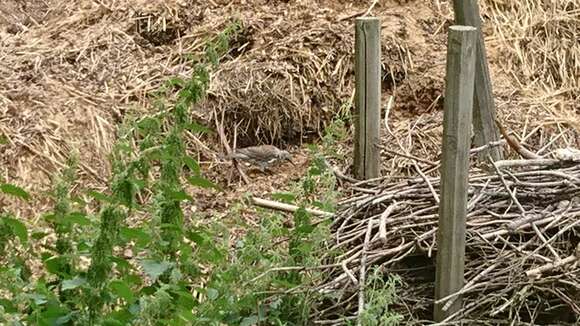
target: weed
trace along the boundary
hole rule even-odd
[[[22,247],[28,243],[28,231],[25,225],[7,213],[0,217],[0,253],[14,253],[0,264],[0,278],[4,281],[0,292],[2,312],[0,320],[27,321],[32,324],[45,325],[85,324],[90,325],[126,325],[189,324],[197,318],[191,313],[195,302],[187,286],[202,275],[199,262],[209,258],[214,265],[225,256],[222,249],[213,245],[212,235],[208,235],[204,245],[194,250],[191,245],[199,234],[185,232],[182,207],[184,201],[192,200],[184,190],[184,179],[195,186],[215,188],[214,184],[202,177],[197,162],[187,155],[182,140],[184,131],[207,132],[207,128],[190,121],[189,108],[203,98],[208,87],[210,67],[214,67],[228,47],[228,39],[240,29],[236,23],[207,44],[207,57],[197,59],[190,79],[171,79],[161,93],[159,114],[132,121],[120,128],[118,141],[111,156],[112,176],[108,191],[104,193],[92,191],[88,193],[101,205],[100,214],[93,218],[75,209],[74,201],[70,194],[75,178],[76,159],[72,158],[56,185],[54,193],[54,211],[45,217],[56,238],[53,246],[45,246],[46,250],[40,254],[44,269],[39,280],[30,283],[23,267],[18,264],[20,257],[14,249],[19,238]],[[1,193],[26,200],[31,196],[18,186],[1,183]],[[126,223],[137,215],[149,217],[150,223],[129,227]],[[140,259],[126,259],[118,254],[124,250],[133,250]],[[81,264],[81,254],[90,261],[88,267]],[[35,233],[35,241],[44,238],[46,234]],[[26,286],[13,287],[9,284],[29,284]],[[148,199],[138,203],[136,197]],[[79,233],[77,225],[86,229]],[[164,103],[175,98],[174,104]],[[185,166],[192,176],[186,176]],[[92,222],[94,218],[100,222],[96,225]]]
[[[337,143],[341,143],[345,141],[349,135],[349,132],[347,128],[347,124],[350,120],[350,116],[344,116],[342,117],[337,117],[325,128],[325,132],[322,139],[322,147],[326,156],[334,158],[340,161],[344,161],[346,157],[338,152]]]
[[[158,111],[150,116],[128,119],[120,129],[117,143],[111,154],[112,177],[105,192],[88,191],[99,211],[92,215],[85,211],[85,204],[72,195],[77,163],[73,156],[56,185],[53,193],[54,209],[45,219],[52,232],[30,232],[24,224],[7,212],[0,212],[0,254],[7,259],[0,260],[0,323],[51,325],[300,325],[307,324],[312,308],[322,299],[308,287],[326,277],[316,267],[336,253],[329,252],[328,241],[331,237],[329,221],[318,220],[301,207],[290,219],[278,213],[260,211],[261,227],[250,231],[231,248],[229,228],[216,221],[206,226],[198,220],[188,225],[185,220],[184,203],[193,200],[187,191],[188,185],[219,192],[219,187],[203,177],[198,162],[187,154],[183,139],[186,132],[207,133],[212,131],[191,119],[190,108],[204,97],[208,89],[210,72],[228,52],[230,41],[244,28],[235,21],[205,45],[205,56],[194,58],[192,74],[189,78],[171,78],[155,95]],[[333,173],[327,170],[323,155],[337,155],[334,144],[347,136],[344,119],[338,119],[329,126],[321,148],[311,147],[312,162],[306,175],[286,193],[277,195],[280,199],[302,207],[313,206],[330,211],[334,210],[338,194]],[[385,285],[374,279],[371,287],[367,320],[386,322],[397,319],[383,309],[391,302],[385,291],[391,291],[395,283],[390,281]],[[22,249],[36,248],[44,241],[41,252],[31,252],[42,260],[42,271],[33,280]],[[1,183],[0,193],[23,200],[32,197],[25,190],[10,184]],[[52,242],[45,239],[49,233],[56,237]],[[229,214],[238,214],[239,206]]]
[[[384,274],[379,267],[372,270],[368,276],[365,289],[365,308],[363,314],[359,317],[361,324],[366,326],[399,325],[402,320],[402,316],[389,311],[389,306],[396,302],[396,297],[395,292],[401,281],[397,276],[390,276],[385,280]]]

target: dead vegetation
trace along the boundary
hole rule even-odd
[[[225,130],[231,140],[234,125],[238,125],[238,140],[241,146],[261,143],[296,144],[317,135],[332,117],[349,112],[353,94],[352,52],[353,36],[351,18],[364,13],[367,7],[333,2],[301,3],[199,4],[194,1],[140,1],[102,2],[81,0],[70,2],[56,2],[43,6],[11,1],[2,6],[2,73],[4,81],[0,95],[2,111],[2,132],[9,145],[2,145],[4,176],[24,184],[47,185],[50,174],[61,166],[70,148],[82,148],[85,181],[96,186],[107,174],[106,156],[115,137],[115,129],[125,115],[152,109],[151,92],[170,77],[189,74],[188,58],[201,51],[204,38],[210,37],[234,19],[240,22],[242,30],[219,69],[213,73],[211,94],[206,103],[196,110],[211,125],[213,113],[225,112]],[[534,2],[507,4],[495,1],[484,2],[484,23],[499,113],[508,127],[518,131],[519,138],[533,147],[556,138],[558,144],[577,145],[578,111],[578,4],[574,1],[559,1],[549,4]],[[447,2],[435,1],[428,5],[376,5],[371,13],[383,17],[383,77],[384,101],[393,94],[394,102],[389,118],[393,135],[388,135],[384,143],[399,149],[400,142],[408,152],[435,159],[437,154],[444,65],[445,29],[453,19]],[[399,164],[387,161],[388,171],[397,172]],[[27,27],[14,32],[16,25]]]
[[[580,238],[578,234],[580,222],[579,184],[580,152],[576,152],[576,157],[568,156],[567,160],[549,159],[497,161],[492,171],[473,171],[469,181],[465,278],[466,283],[461,292],[465,301],[462,309],[447,319],[450,323],[460,320],[481,324],[494,324],[500,320],[537,325],[549,323],[574,323],[580,316],[579,297],[580,279]],[[386,273],[396,272],[407,285],[399,290],[400,303],[393,307],[405,317],[406,324],[422,325],[432,319],[439,198],[441,182],[438,177],[420,176],[400,179],[385,178],[355,183],[351,186],[352,194],[342,202],[333,222],[335,233],[334,249],[341,248],[344,253],[329,267],[327,282],[318,286],[320,291],[338,294],[335,304],[339,309],[322,312],[320,318],[326,321],[340,321],[342,315],[356,314],[357,300],[364,293],[360,286],[369,270],[378,269]],[[442,304],[449,305],[458,298],[453,295],[442,299]]]
[[[231,140],[236,129],[238,146],[272,143],[279,145],[297,144],[317,138],[327,123],[336,116],[348,116],[353,101],[354,78],[352,63],[354,38],[353,17],[364,14],[369,4],[353,4],[347,1],[253,1],[137,0],[109,1],[105,0],[43,1],[24,1],[8,0],[0,5],[0,178],[39,193],[47,189],[55,172],[63,167],[69,153],[74,150],[80,151],[82,188],[101,188],[109,174],[108,158],[118,127],[125,117],[153,113],[155,98],[152,93],[170,77],[190,75],[190,60],[202,51],[204,42],[235,20],[243,28],[217,71],[213,71],[210,95],[195,111],[198,118],[211,126],[223,113],[225,135]],[[553,148],[580,147],[580,0],[507,2],[496,0],[481,1],[486,41],[498,113],[503,124],[530,150],[540,155],[548,154]],[[383,104],[393,97],[392,107],[386,112],[382,143],[385,176],[415,175],[419,168],[430,177],[435,177],[440,150],[445,58],[445,33],[453,18],[447,1],[434,0],[426,2],[378,2],[371,13],[382,18]],[[215,154],[222,151],[219,140],[190,138],[187,145],[200,152],[204,170],[215,179],[225,180],[223,169]],[[278,177],[258,177],[253,185],[241,187],[238,192],[267,188],[272,181],[281,186],[300,172],[293,170]],[[13,206],[24,218],[45,209],[46,202],[39,200],[34,203],[34,210]],[[212,199],[200,196],[200,207],[216,207]],[[349,153],[351,143],[341,144],[343,152]]]

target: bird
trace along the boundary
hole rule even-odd
[[[264,172],[271,164],[282,161],[287,161],[294,165],[291,154],[287,150],[282,150],[272,145],[261,145],[257,146],[254,146],[237,149],[229,156],[229,158],[248,162],[259,167],[261,172]]]

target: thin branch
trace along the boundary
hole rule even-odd
[[[282,211],[293,213],[300,209],[300,207],[295,205],[288,204],[270,200],[263,199],[255,197],[252,197],[252,203],[257,206]],[[315,209],[308,208],[304,208],[306,212],[312,215],[322,217],[330,218],[334,216],[333,213]]]

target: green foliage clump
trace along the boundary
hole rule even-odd
[[[402,321],[403,316],[389,311],[389,306],[393,305],[396,301],[396,288],[401,285],[400,277],[394,276],[390,276],[386,279],[380,268],[376,268],[371,271],[366,281],[365,292],[365,308],[360,319],[362,325],[375,326],[392,326],[399,325]]]
[[[7,213],[0,215],[0,252],[11,257],[0,264],[0,278],[5,281],[0,289],[1,321],[25,322],[41,325],[126,325],[191,324],[197,317],[192,314],[196,302],[189,284],[201,283],[201,262],[205,256],[222,259],[227,256],[224,248],[196,247],[196,235],[184,227],[183,202],[193,200],[185,191],[184,180],[196,187],[217,188],[214,184],[202,177],[197,161],[187,155],[183,140],[185,131],[197,133],[210,131],[191,120],[189,109],[204,97],[209,84],[209,71],[216,66],[228,48],[228,40],[241,30],[241,25],[235,22],[207,43],[205,57],[195,58],[192,75],[187,79],[173,78],[157,93],[159,113],[125,124],[120,128],[118,141],[111,156],[112,175],[108,192],[87,192],[101,208],[96,216],[87,215],[82,208],[87,204],[71,196],[72,187],[75,181],[76,161],[74,155],[56,184],[53,194],[54,210],[44,217],[52,231],[33,233],[35,240],[44,240],[48,234],[54,234],[55,239],[47,242],[40,251],[32,254],[42,261],[44,270],[37,281],[29,281],[23,267],[16,264],[20,257],[13,248],[28,246],[28,229],[22,222]],[[25,200],[31,198],[27,192],[17,186],[1,183],[0,189],[2,193]],[[145,217],[148,222],[141,225],[128,226],[128,222],[138,216]],[[138,259],[128,259],[121,254],[128,250],[138,255]],[[27,285],[12,287],[4,284]]]

